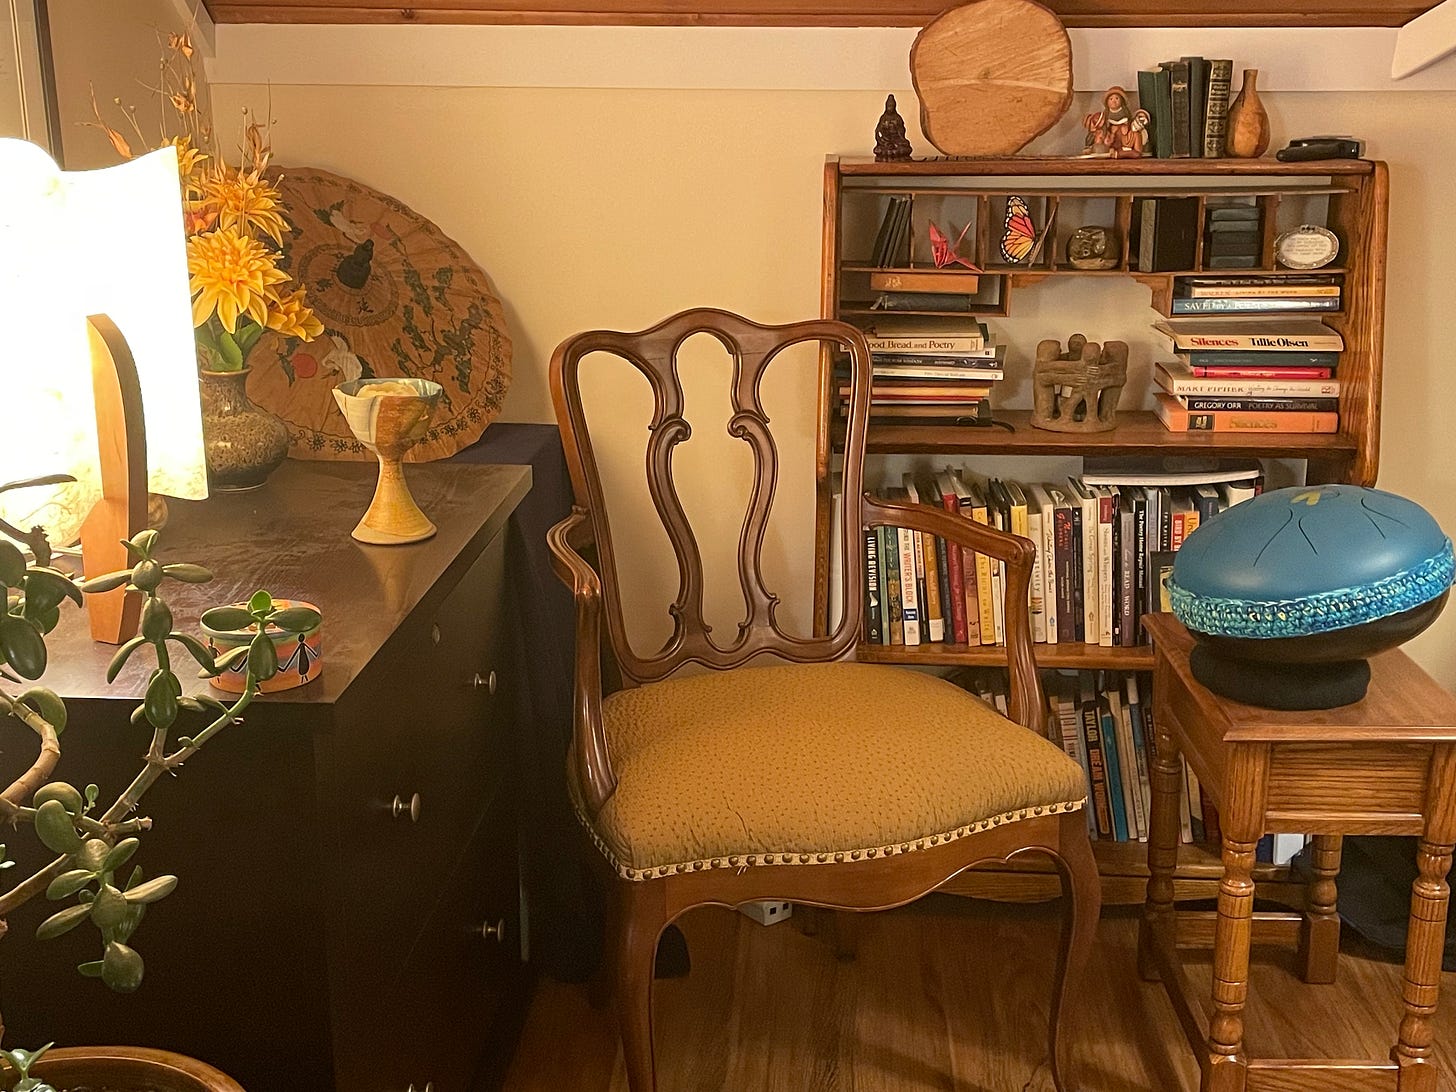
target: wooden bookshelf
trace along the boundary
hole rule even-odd
[[[937,665],[1004,667],[1007,663],[1005,646],[997,645],[971,646],[947,643],[930,646],[933,651],[927,653],[927,646],[879,645],[865,643],[859,647],[856,658],[861,662],[912,665],[925,665],[928,654]],[[1152,671],[1154,659],[1150,646],[1124,647],[1107,647],[1076,642],[1036,645],[1037,666],[1049,668],[1112,669],[1123,671]]]
[[[888,312],[868,310],[862,299],[878,205],[893,194],[937,202],[957,229],[974,217],[964,252],[981,267],[980,283],[999,278],[996,304],[965,316],[1016,316],[1016,299],[1049,280],[1064,285],[1068,278],[1128,277],[1149,289],[1148,324],[1168,313],[1177,278],[1187,276],[1275,276],[1300,273],[1275,266],[1272,241],[1289,219],[1315,207],[1343,242],[1339,262],[1319,271],[1343,276],[1342,311],[1300,315],[1320,320],[1342,332],[1340,431],[1332,435],[1173,433],[1146,410],[1122,410],[1115,430],[1090,436],[1033,429],[1029,410],[996,408],[995,418],[1008,428],[879,423],[869,426],[870,455],[989,456],[1048,457],[1192,454],[1305,460],[1307,481],[1374,484],[1378,467],[1382,375],[1388,175],[1385,163],[1360,160],[1290,163],[1262,160],[1127,160],[1032,157],[1001,159],[927,159],[895,164],[829,156],[825,174],[821,314],[861,325]],[[1201,237],[1192,269],[1141,273],[1128,241],[1135,199],[1146,196],[1198,197],[1201,217],[1209,201],[1238,198],[1261,206],[1264,237],[1259,269],[1204,269]],[[1008,194],[1028,196],[1043,219],[1078,202],[1098,201],[1121,238],[1115,269],[1079,271],[1061,259],[1055,235],[1031,265],[1007,265],[998,253],[1000,211]],[[817,447],[816,619],[827,620],[830,476],[843,439],[830,352],[821,358]],[[947,889],[979,897],[1034,900],[1056,897],[1059,883],[1047,864],[1030,856],[1016,863],[987,865],[964,874]],[[1003,648],[936,643],[907,647],[860,644],[861,661],[928,667],[997,667],[1006,663]],[[1151,649],[1062,644],[1036,646],[1037,664],[1051,669],[1150,671]],[[1094,843],[1108,903],[1140,903],[1147,877],[1143,844],[1100,841]],[[1215,898],[1220,865],[1208,847],[1184,846],[1177,875],[1178,898]],[[1284,868],[1265,867],[1258,873],[1261,896],[1301,906],[1302,891]],[[913,246],[898,271],[922,270],[929,262]],[[1140,404],[1142,390],[1124,394],[1124,404]],[[1025,336],[1033,343],[1052,332],[1034,331]]]
[[[872,454],[911,453],[921,454],[1066,456],[1083,454],[1092,446],[1102,455],[1222,454],[1271,458],[1304,458],[1343,462],[1354,461],[1360,449],[1360,438],[1347,432],[1325,435],[1208,433],[1176,433],[1168,431],[1151,411],[1119,410],[1117,429],[1095,435],[1050,432],[1032,427],[1030,410],[996,410],[994,418],[1011,428],[905,424],[871,424],[867,450]],[[843,427],[836,421],[830,426],[834,451],[842,449]],[[1331,476],[1343,480],[1343,473]]]

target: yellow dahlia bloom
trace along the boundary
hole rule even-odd
[[[235,331],[238,318],[245,315],[261,325],[266,325],[269,305],[278,297],[272,287],[290,278],[276,267],[271,254],[261,243],[232,229],[220,228],[188,239],[188,263],[193,301],[194,326],[203,326],[214,313],[229,334]]]
[[[169,141],[176,149],[179,168],[179,174],[188,196],[200,193],[199,166],[211,157],[194,147],[190,136],[183,136]]]
[[[267,326],[287,337],[292,337],[309,342],[323,333],[323,326],[304,302],[304,290],[300,289],[280,298],[268,309]]]
[[[281,245],[283,233],[289,228],[281,210],[281,196],[278,190],[255,170],[246,172],[225,168],[208,174],[201,186],[204,206],[216,212],[218,226],[245,234],[257,231],[264,233]]]

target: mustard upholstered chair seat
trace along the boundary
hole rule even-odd
[[[1081,768],[1055,745],[995,712],[980,700],[942,679],[895,667],[847,662],[744,669],[654,683],[612,694],[603,700],[603,720],[618,787],[589,827],[621,876],[635,881],[706,868],[825,863],[886,856],[936,845],[1016,819],[1080,809],[1087,790]]]

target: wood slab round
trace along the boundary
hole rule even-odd
[[[999,156],[1013,154],[1060,120],[1072,101],[1072,58],[1070,41],[1064,26],[1053,12],[1032,0],[980,0],[948,10],[926,26],[915,39],[910,58],[912,80],[921,104],[921,127],[928,140],[943,154],[957,156]]]

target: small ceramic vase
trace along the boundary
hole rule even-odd
[[[1237,96],[1229,106],[1226,133],[1226,153],[1229,157],[1244,158],[1257,158],[1267,151],[1270,141],[1270,131],[1268,115],[1260,99],[1257,85],[1258,69],[1244,69],[1243,84]]]
[[[250,370],[245,367],[237,371],[200,371],[200,381],[205,454],[210,488],[219,491],[244,491],[259,488],[287,457],[289,442],[287,427],[281,419],[253,403],[246,393],[246,383]]]

